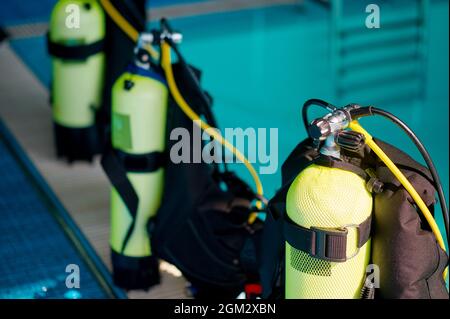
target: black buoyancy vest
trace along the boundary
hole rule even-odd
[[[342,150],[346,169],[352,170],[351,165],[355,166],[357,170],[373,169],[376,177],[384,186],[381,192],[373,194],[374,200],[372,234],[371,263],[377,265],[380,271],[380,285],[375,294],[375,298],[428,298],[448,298],[448,294],[442,274],[448,262],[448,256],[439,246],[426,221],[408,193],[385,165],[369,148],[365,148],[357,153]],[[262,237],[262,248],[260,275],[263,288],[263,298],[282,298],[284,293],[284,247],[283,222],[285,211],[286,194],[295,177],[306,167],[320,159],[320,165],[339,167],[340,163],[330,158],[326,160],[313,148],[311,139],[306,139],[297,145],[282,166],[282,187],[269,203],[269,210]],[[436,200],[434,183],[428,170],[399,149],[379,140],[375,140],[405,175],[433,213]]]
[[[257,276],[256,255],[256,240],[262,225],[258,222],[250,226],[247,222],[251,209],[251,205],[255,197],[249,186],[230,171],[220,172],[216,164],[196,163],[174,163],[168,159],[165,166],[164,192],[162,204],[155,217],[149,225],[152,248],[156,255],[178,267],[186,278],[195,286],[197,298],[234,297],[241,291],[248,279]],[[215,126],[215,121],[211,111],[211,97],[199,87],[200,71],[182,61],[173,65],[174,76],[181,93],[190,106],[210,124]],[[170,100],[167,130],[169,135],[173,128],[183,128],[188,130],[192,139],[193,122],[182,111],[171,96]],[[167,137],[167,153],[176,142]]]

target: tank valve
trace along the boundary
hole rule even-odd
[[[321,118],[314,120],[308,128],[308,133],[310,137],[314,140],[324,141],[331,133],[331,127],[328,121],[322,118]]]
[[[161,41],[165,40],[169,40],[176,44],[180,44],[183,40],[183,36],[181,32],[170,31],[166,29],[162,30],[152,30],[151,32],[147,32],[141,33],[139,40],[143,43],[150,45],[151,44],[157,44],[161,43]]]

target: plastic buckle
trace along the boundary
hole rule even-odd
[[[360,230],[360,225],[354,224],[348,224],[343,226],[343,228],[347,230],[348,233],[348,228],[355,228],[355,229],[357,233],[358,238],[357,239],[359,242]],[[359,253],[360,249],[358,246],[354,253],[349,256],[346,258],[347,260],[351,259],[357,255]]]
[[[311,256],[317,258],[327,261],[332,262],[344,262],[347,260],[346,253],[347,240],[346,239],[348,232],[347,228],[337,228],[333,229],[329,228],[325,228],[311,227],[314,235],[313,242],[313,248],[311,252]],[[329,236],[338,237],[345,237],[344,241],[345,243],[343,247],[345,251],[344,256],[341,258],[337,256],[331,256],[327,255],[327,250],[328,240],[327,242]]]

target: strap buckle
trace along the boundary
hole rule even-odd
[[[347,224],[343,226],[342,227],[348,230],[348,228],[354,228],[356,231],[356,235],[358,236],[357,241],[358,243],[356,249],[351,255],[346,258],[347,260],[351,259],[356,256],[359,252],[361,247],[359,244],[361,240],[360,227],[360,225],[356,224]]]
[[[313,236],[311,251],[310,256],[331,262],[345,262],[347,259],[346,253],[348,229],[346,228],[337,228],[333,229],[329,228],[325,228],[311,227],[311,229]]]
[[[370,215],[362,224],[348,224],[341,227],[332,228],[322,227],[312,227],[308,228],[295,224],[285,213],[283,227],[284,239],[294,248],[307,253],[313,257],[331,262],[344,262],[356,256],[364,245],[370,239],[372,218]],[[350,228],[354,228],[358,237],[356,251],[347,257],[348,234]]]

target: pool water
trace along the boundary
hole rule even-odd
[[[238,127],[279,128],[279,169],[275,175],[261,175],[266,194],[269,198],[280,186],[281,181],[280,172],[282,163],[297,143],[307,136],[300,118],[300,107],[308,98],[320,98],[335,103],[330,56],[330,24],[329,13],[322,6],[309,3],[305,6],[287,6],[179,19],[172,21],[173,26],[184,33],[184,41],[180,48],[189,62],[203,69],[203,85],[214,96],[214,111],[221,127]],[[428,149],[439,171],[448,201],[449,173],[449,146],[448,45],[448,2],[433,2],[429,14],[429,43],[426,70],[426,97],[422,101],[418,99],[375,106],[393,112],[413,129]],[[422,162],[419,152],[402,131],[383,118],[376,117],[361,120],[362,125],[375,136],[397,146]],[[344,103],[371,103],[370,99],[359,93]],[[234,167],[249,183],[253,182],[244,166]],[[442,226],[442,219],[438,212],[438,223]]]
[[[329,10],[313,1],[304,1],[304,5],[290,5],[174,19],[172,25],[183,32],[184,38],[181,50],[188,61],[203,70],[203,84],[214,98],[214,110],[221,128],[278,128],[278,171],[274,174],[261,176],[267,198],[271,197],[280,186],[281,180],[280,170],[282,163],[296,144],[306,136],[300,117],[300,107],[308,98],[319,98],[336,103],[331,50],[331,27]],[[448,45],[448,1],[433,0],[428,13],[428,53],[425,68],[426,94],[424,99],[412,99],[401,102],[386,102],[375,106],[390,111],[409,124],[427,147],[439,171],[448,200],[449,178],[449,146]],[[50,84],[50,62],[46,53],[44,37],[13,40],[12,46],[45,85]],[[375,136],[399,147],[417,159],[421,156],[403,132],[383,118],[370,118],[361,121],[366,129]],[[369,87],[367,95],[349,92],[347,100],[340,103],[373,103],[369,96],[373,96]],[[243,165],[233,165],[234,169],[251,184],[251,179]],[[357,19],[364,19],[366,14],[356,3],[352,11]],[[404,5],[398,14],[408,10],[409,6]],[[442,226],[441,216],[437,214],[438,223]],[[398,11],[387,12],[393,17]],[[404,84],[409,85],[408,78]]]

